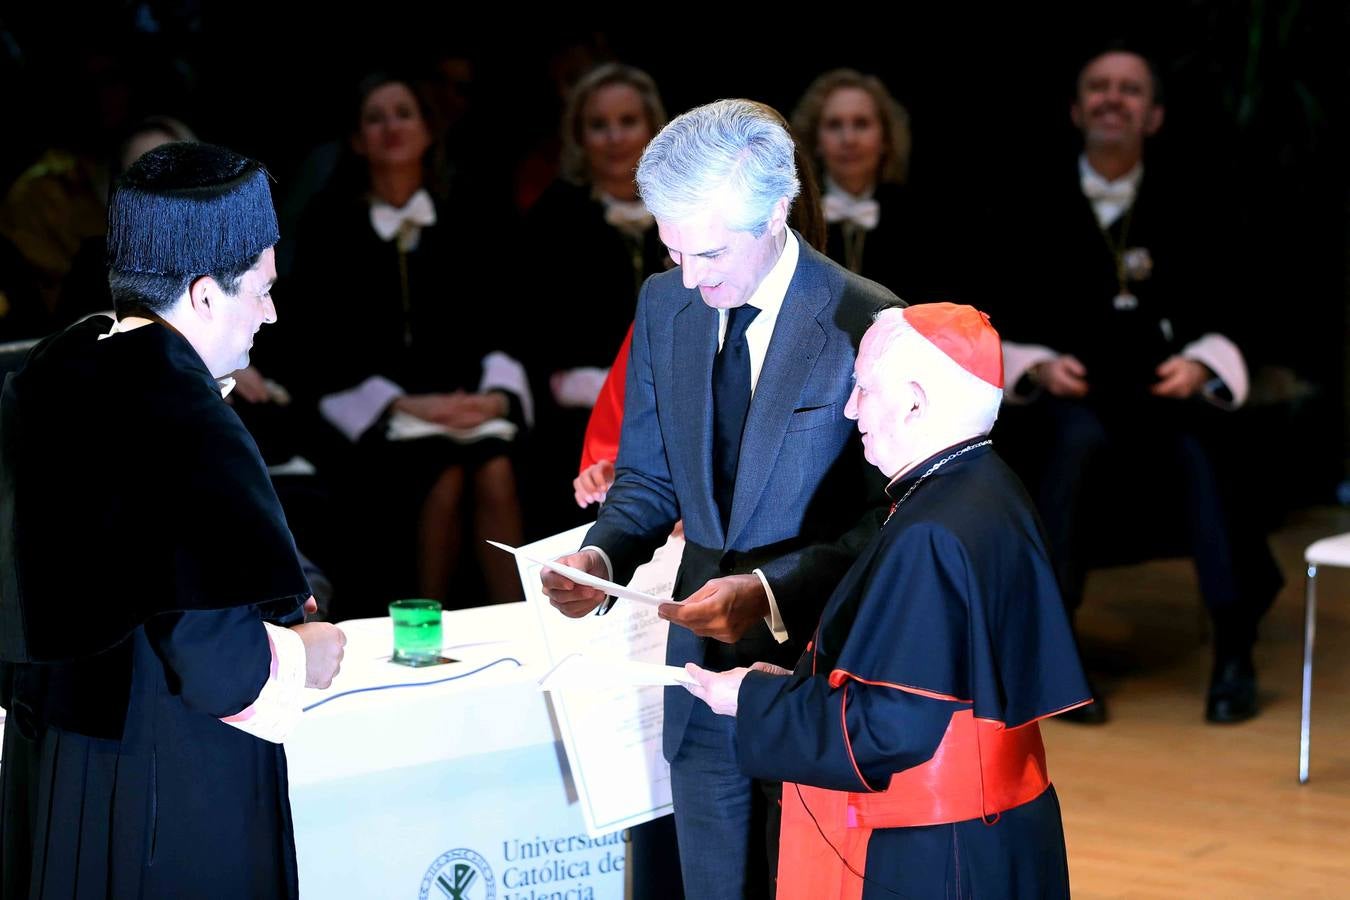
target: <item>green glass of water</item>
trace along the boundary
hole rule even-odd
[[[394,650],[392,660],[397,663],[414,667],[432,665],[439,662],[442,643],[441,605],[437,600],[421,599],[408,599],[390,602],[389,610],[393,628]]]

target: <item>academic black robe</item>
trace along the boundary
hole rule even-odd
[[[859,235],[855,231],[851,240],[860,243],[861,258],[857,273],[890,289],[907,303],[946,302],[974,303],[966,273],[971,267],[963,255],[961,210],[953,210],[950,196],[930,197],[910,186],[884,183],[876,186],[873,197],[879,206],[880,215],[876,227]],[[848,248],[851,239],[845,235],[855,227],[841,222],[828,224],[826,254],[841,265],[852,269]]]
[[[549,382],[555,373],[578,368],[609,368],[634,319],[639,289],[648,276],[664,271],[671,263],[653,223],[638,238],[606,222],[604,204],[592,196],[591,188],[557,180],[545,192],[526,217],[519,271],[511,273],[521,287],[516,299],[521,319],[514,325],[535,396],[538,421],[535,440],[527,452],[524,494],[533,504],[526,514],[529,533],[542,536],[591,520],[595,513],[577,509],[571,486],[591,409],[563,407],[556,402]]]
[[[279,286],[279,341],[272,342],[273,366],[283,373],[283,382],[306,403],[315,403],[323,395],[356,387],[372,375],[384,376],[411,394],[479,390],[485,357],[496,349],[509,351],[519,297],[503,289],[494,221],[478,209],[461,207],[458,195],[435,198],[437,223],[421,228],[417,246],[401,256],[396,240],[383,241],[370,223],[370,205],[363,195],[333,189],[318,196],[296,227],[294,274]]]
[[[1195,556],[1206,604],[1221,615],[1233,612],[1241,622],[1220,627],[1244,632],[1239,653],[1249,650],[1257,620],[1273,600],[1283,579],[1268,547],[1244,468],[1253,464],[1244,422],[1199,396],[1185,401],[1151,396],[1158,365],[1210,332],[1224,335],[1243,352],[1248,373],[1257,369],[1248,351],[1260,339],[1250,325],[1251,265],[1243,258],[1226,198],[1207,187],[1203,178],[1147,161],[1133,205],[1103,232],[1082,189],[1079,166],[1062,159],[1058,171],[1025,179],[1025,189],[1036,195],[1010,205],[1020,219],[990,251],[999,260],[986,310],[1005,342],[1044,346],[1082,361],[1090,391],[1084,398],[1059,398],[1042,391],[1029,405],[1006,405],[996,432],[1003,452],[1036,495],[1061,576],[1061,588],[1072,609],[1080,604],[1087,567],[1186,552]],[[1127,286],[1137,305],[1115,303],[1120,288],[1113,247],[1134,260]]]
[[[1147,389],[1157,381],[1156,366],[1208,332],[1222,334],[1243,348],[1248,342],[1239,325],[1247,291],[1242,281],[1244,266],[1234,253],[1224,206],[1196,181],[1185,182],[1160,165],[1148,164],[1132,207],[1102,231],[1089,200],[1082,194],[1078,166],[1066,165],[1056,174],[1030,180],[1041,192],[1016,204],[1020,225],[1003,224],[1006,233],[990,249],[997,262],[985,308],[1005,341],[1044,346],[1076,357],[1085,365],[1091,390],[1085,403],[1112,412],[1125,403],[1125,412],[1154,414]],[[1138,305],[1116,303],[1120,290],[1114,247],[1132,260],[1127,289]]]
[[[316,464],[335,491],[342,534],[335,539],[341,556],[333,572],[339,593],[336,605],[344,617],[384,615],[388,601],[417,591],[417,521],[430,489],[447,470],[458,466],[471,471],[487,461],[514,454],[516,443],[490,437],[463,445],[439,436],[399,441],[386,440],[387,418],[382,413],[354,443],[318,415],[322,397],[355,388],[374,375],[388,379],[409,395],[480,391],[486,356],[500,349],[521,357],[511,346],[518,295],[503,287],[495,222],[482,211],[462,205],[458,194],[435,198],[437,223],[421,229],[417,246],[401,255],[396,241],[383,241],[371,226],[369,202],[360,193],[335,187],[317,196],[296,227],[294,273],[278,286],[278,340],[269,344],[281,353],[259,362],[264,373],[276,371],[313,427],[301,451]],[[523,435],[526,423],[518,394],[503,390],[509,404],[508,415]]]
[[[0,465],[6,502],[0,514],[5,662],[0,665],[0,699],[8,712],[0,777],[0,883],[4,897],[292,897],[298,891],[284,749],[219,722],[251,704],[268,678],[272,655],[263,622],[295,623],[309,589],[258,450],[190,344],[166,325],[152,324],[99,342],[112,323],[101,317],[72,327],[39,347],[5,388]]]
[[[604,204],[592,196],[590,188],[559,180],[549,187],[529,213],[525,225],[525,268],[518,273],[532,288],[519,306],[530,326],[522,336],[530,349],[529,362],[532,377],[544,384],[553,372],[578,367],[608,367],[633,321],[639,288],[648,276],[664,271],[671,264],[654,223],[637,238],[606,222]]]
[[[789,678],[749,673],[740,690],[736,735],[743,771],[758,778],[820,787],[863,794],[886,789],[892,775],[930,760],[954,714],[971,709],[975,717],[1014,729],[1085,702],[1089,694],[1033,509],[1016,477],[988,447],[979,447],[943,465],[904,502],[859,557],[828,602],[810,648]],[[1068,881],[1062,827],[1053,787],[1031,801],[1003,812],[994,825],[975,819],[948,824],[876,830],[868,847],[863,897],[993,896],[1048,897],[1068,895]],[[964,443],[918,466],[891,491],[901,497],[932,464]],[[780,876],[780,897],[792,895]]]

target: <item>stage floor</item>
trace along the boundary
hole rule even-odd
[[[1109,697],[1111,720],[1104,726],[1084,726],[1052,721],[1044,726],[1050,772],[1062,802],[1074,895],[1089,898],[1235,897],[1345,897],[1350,889],[1350,570],[1322,569],[1319,575],[1319,609],[1313,695],[1311,779],[1301,787],[1297,780],[1304,583],[1303,548],[1320,537],[1350,531],[1350,511],[1331,508],[1298,512],[1272,538],[1287,584],[1263,624],[1256,655],[1262,704],[1259,718],[1233,726],[1209,725],[1202,716],[1211,657],[1206,624],[1189,560],[1162,561],[1092,572],[1080,621],[1085,653],[1098,688]]]

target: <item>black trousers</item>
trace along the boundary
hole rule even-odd
[[[1257,623],[1273,601],[1283,581],[1251,503],[1244,501],[1243,492],[1260,479],[1260,472],[1231,472],[1233,432],[1230,415],[1201,400],[1181,401],[1154,398],[1112,403],[1080,401],[1044,396],[1018,416],[1031,457],[1039,461],[1033,489],[1067,608],[1072,614],[1081,603],[1086,573],[1110,531],[1109,523],[1133,522],[1136,529],[1176,528],[1196,566],[1200,590],[1215,627],[1215,652],[1220,658],[1249,653],[1255,640]]]

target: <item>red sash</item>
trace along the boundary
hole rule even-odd
[[[1043,745],[1037,721],[1009,730],[1001,723],[975,719],[970,709],[954,713],[937,751],[929,761],[893,775],[886,791],[875,793],[851,793],[788,783],[783,784],[777,897],[781,900],[855,900],[861,898],[868,842],[873,829],[934,825],[983,818],[992,826],[1000,813],[1036,799],[1049,786]]]

